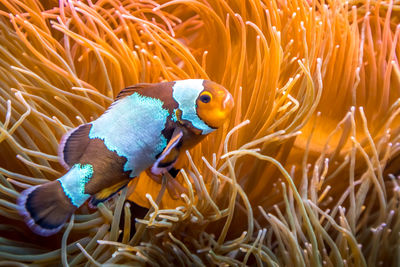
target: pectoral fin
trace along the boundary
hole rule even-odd
[[[171,138],[169,142],[165,148],[151,168],[151,172],[155,175],[159,175],[169,170],[173,165],[176,161],[179,155],[179,149],[183,134],[182,130],[178,128],[176,128],[173,133]]]

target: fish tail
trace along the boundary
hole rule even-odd
[[[56,180],[45,184],[34,186],[23,191],[17,201],[19,207],[19,211],[29,228],[34,232],[40,235],[45,236],[53,235],[59,231],[77,208],[77,207],[72,204],[70,200],[66,195],[59,180]]]

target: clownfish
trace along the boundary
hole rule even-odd
[[[59,161],[68,170],[66,174],[56,180],[24,190],[20,195],[17,201],[20,213],[31,230],[39,235],[48,236],[57,233],[74,212],[89,199],[89,206],[94,207],[101,202],[105,201],[114,195],[142,172],[147,170],[153,176],[159,177],[173,168],[181,152],[193,147],[207,135],[223,125],[234,106],[232,95],[222,86],[212,81],[198,79],[190,79],[154,84],[142,83],[123,89],[110,106],[100,117],[89,123],[80,125],[62,136],[58,151]]]

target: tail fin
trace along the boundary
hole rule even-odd
[[[26,223],[32,231],[40,235],[45,236],[53,235],[60,230],[68,219],[77,208],[71,202],[65,194],[61,186],[60,182],[57,180],[42,185],[34,186],[22,192],[20,196],[17,200],[20,214],[24,217]]]

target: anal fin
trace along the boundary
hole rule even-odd
[[[124,180],[117,183],[100,191],[92,196],[89,201],[89,205],[91,208],[95,208],[100,202],[104,202],[105,201],[114,195],[122,189],[128,184],[130,180],[126,179],[128,180]]]

